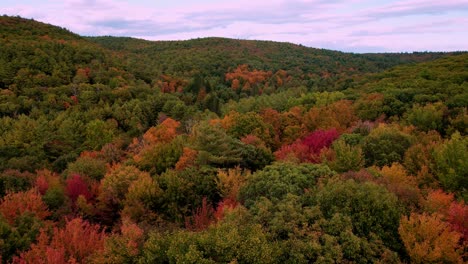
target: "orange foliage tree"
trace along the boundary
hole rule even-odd
[[[141,139],[134,138],[132,144],[128,147],[134,155],[135,161],[140,161],[143,154],[156,145],[161,144],[167,143],[171,141],[178,135],[177,130],[180,126],[180,122],[170,118],[167,118],[157,126],[151,128],[147,130]]]
[[[92,225],[79,217],[67,222],[64,228],[53,228],[51,236],[49,237],[47,230],[42,230],[38,238],[36,243],[32,245],[30,250],[25,252],[21,253],[19,257],[14,258],[13,263],[24,264],[28,263],[43,264],[54,264],[77,263],[89,263],[88,258],[104,248],[105,234],[98,225]]]
[[[307,130],[304,123],[304,113],[305,109],[297,106],[290,108],[288,112],[281,113],[281,127],[282,131],[281,136],[281,140],[282,144],[288,144],[293,143],[297,139],[302,137],[306,135],[308,131]]]
[[[181,156],[175,166],[175,169],[180,171],[185,169],[186,168],[195,165],[196,160],[198,153],[199,152],[195,150],[187,147],[183,147],[183,152]]]
[[[272,76],[272,71],[264,71],[253,69],[255,70],[250,71],[248,65],[244,64],[238,66],[233,72],[226,73],[225,77],[226,81],[231,81],[231,88],[234,90],[238,90],[242,84],[242,90],[247,92],[251,92],[252,88],[264,83]]]
[[[443,215],[447,215],[450,206],[454,200],[454,194],[450,193],[446,193],[440,189],[436,189],[438,190],[431,190],[424,201],[422,201],[422,206],[425,211],[429,213],[437,213]]]
[[[463,249],[461,247],[459,243],[461,236],[458,232],[452,231],[448,223],[442,222],[440,215],[436,214],[431,215],[425,214],[419,214],[413,213],[408,217],[402,217],[398,230],[407,252],[413,263],[463,263],[462,254]]]
[[[272,137],[273,143],[273,147],[276,148],[280,146],[281,145],[282,131],[283,131],[282,127],[281,114],[277,111],[273,109],[269,108],[263,110],[260,114],[264,122],[272,127],[274,133],[273,134],[273,139]]]
[[[171,118],[166,118],[162,123],[155,127],[151,127],[143,136],[144,141],[148,144],[165,143],[169,142],[177,136],[177,130],[180,126],[180,122],[177,121]]]
[[[421,198],[420,191],[417,185],[416,178],[412,176],[408,175],[405,169],[400,163],[394,163],[390,166],[384,166],[380,171],[381,176],[378,180],[378,182],[384,185],[389,191],[393,193],[408,207],[415,208],[418,204]]]
[[[452,229],[460,233],[462,237],[462,240],[466,243],[468,239],[468,206],[466,206],[464,202],[459,202],[455,201],[453,193],[446,193],[439,189],[430,192],[422,203],[422,206],[425,211],[429,213],[436,213],[441,215],[445,221],[449,223]]]
[[[27,212],[33,213],[37,217],[40,219],[45,219],[50,214],[45,203],[43,202],[40,194],[36,190],[32,189],[25,192],[12,193],[8,193],[0,202],[0,212],[11,225],[17,217]]]
[[[340,100],[329,105],[320,107],[315,107],[311,108],[308,112],[304,114],[304,124],[309,131],[312,131],[318,129],[326,129],[335,128],[341,133],[345,131],[357,122],[358,119],[356,115],[352,106],[352,102],[347,100]]]
[[[236,200],[240,189],[245,183],[251,172],[247,170],[246,171],[242,171],[239,166],[235,168],[226,170],[218,170],[218,173],[216,181],[217,187],[222,197],[234,200]]]
[[[123,208],[123,214],[135,220],[151,216],[146,204],[156,200],[161,191],[158,184],[151,177],[147,172],[141,171],[137,168],[133,166],[115,165],[111,169],[105,176],[101,182],[101,191],[98,198],[101,216],[110,223],[118,218],[118,214]]]
[[[166,75],[162,75],[161,78],[162,80],[157,81],[157,84],[160,88],[162,92],[167,93],[183,92],[183,87],[186,87],[188,83],[186,80],[176,78],[176,77]]]

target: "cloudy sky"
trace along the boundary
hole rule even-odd
[[[17,15],[65,27],[76,33],[89,36],[102,35],[128,36],[152,40],[178,40],[212,36],[247,39],[283,41],[314,47],[356,52],[447,51],[468,50],[468,0],[329,0],[238,0],[232,1],[216,0],[56,0],[26,1],[14,0],[0,0],[0,14]]]

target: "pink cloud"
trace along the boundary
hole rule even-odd
[[[2,8],[0,3],[0,13],[32,17],[45,22],[66,27],[75,32],[85,35],[110,35],[131,36],[155,40],[184,39],[211,36],[285,41],[319,47],[331,47],[343,50],[356,50],[356,47],[379,47],[383,50],[405,51],[420,50],[433,50],[468,49],[468,37],[465,30],[468,25],[464,17],[468,17],[468,0],[425,1],[421,0],[397,1],[389,1],[385,4],[378,4],[374,1],[342,0],[329,1],[323,0],[289,0],[253,1],[249,0],[229,1],[219,0],[210,5],[187,2],[178,5],[176,0],[170,5],[140,4],[136,1],[98,0],[66,0],[43,2],[40,9],[24,5]],[[446,39],[455,37],[456,42],[449,43]]]

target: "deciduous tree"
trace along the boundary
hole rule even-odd
[[[9,223],[13,223],[15,220],[17,218],[25,213],[29,212],[39,219],[45,219],[50,213],[47,209],[47,207],[43,201],[41,196],[36,190],[32,189],[25,192],[9,193],[3,197],[0,202],[0,212],[3,216]]]
[[[454,231],[452,231],[449,225],[441,220],[438,214],[429,215],[412,213],[408,218],[404,216],[401,220],[398,230],[407,252],[414,263],[463,263],[462,252],[459,242],[461,235]]]
[[[50,238],[46,230],[42,230],[38,238],[36,243],[31,246],[31,249],[20,254],[20,256],[14,259],[13,263],[39,263],[37,264],[55,263],[59,264],[64,263],[88,263],[91,256],[103,249],[106,236],[104,232],[100,230],[99,225],[93,225],[79,218],[76,218],[67,222],[64,228],[53,227]]]

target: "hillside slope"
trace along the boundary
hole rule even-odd
[[[206,38],[183,41],[149,41],[131,38],[111,37],[82,37],[62,28],[28,19],[18,17],[0,16],[0,29],[0,88],[10,88],[17,91],[37,86],[50,87],[65,85],[86,77],[90,83],[110,84],[112,78],[123,78],[128,83],[132,83],[135,77],[149,83],[161,80],[163,76],[171,76],[185,80],[186,85],[199,75],[216,83],[225,83],[225,74],[233,70],[240,65],[248,65],[250,70],[270,71],[274,73],[283,69],[294,80],[293,85],[319,86],[323,89],[343,89],[343,87],[334,88],[334,81],[365,73],[378,72],[399,64],[426,61],[449,55],[448,53],[378,54],[354,54],[328,50],[310,48],[298,45],[268,41],[239,40],[220,38]]]
[[[279,70],[285,70],[294,76],[309,79],[327,78],[342,75],[349,76],[355,74],[381,71],[399,64],[431,60],[450,54],[444,53],[360,54],[354,54],[322,49],[318,49],[287,43],[269,41],[239,40],[223,38],[203,38],[184,41],[149,41],[131,38],[113,37],[93,37],[88,39],[110,49],[117,51],[125,51],[131,54],[129,58],[129,68],[137,70],[137,74],[149,79],[149,75],[168,74],[184,77],[193,76],[196,72],[206,76],[220,76],[241,64],[246,64],[255,69],[275,72]]]
[[[121,62],[115,54],[65,29],[36,21],[17,17],[0,16],[0,72],[0,88],[9,88],[19,93],[25,88],[40,87],[53,87],[71,83],[76,79],[89,78],[91,82],[108,84],[109,80],[112,76],[114,71],[119,71]]]
[[[450,107],[468,107],[468,53],[461,53],[463,54],[454,55],[432,61],[409,65],[401,65],[382,72],[365,76],[359,79],[353,84],[354,88],[349,91],[349,93],[380,93],[397,98],[405,103],[418,103],[422,104],[440,101],[444,102]]]

